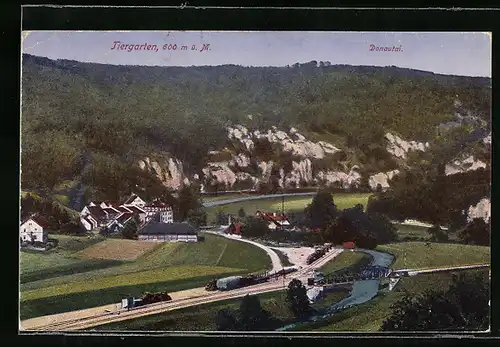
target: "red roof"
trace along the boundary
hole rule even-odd
[[[127,206],[128,209],[135,213],[145,213],[145,211],[140,208],[139,208],[136,206],[130,205],[132,206]]]
[[[103,208],[102,210],[107,213],[110,214],[115,214],[120,213],[120,211],[116,209],[111,207],[112,208]]]
[[[129,213],[124,213],[119,216],[116,220],[121,223],[123,223],[127,221],[129,219],[134,216],[134,213],[128,212]]]
[[[90,213],[94,218],[98,220],[106,217],[106,214],[100,206],[89,206],[88,209]]]
[[[353,242],[344,242],[343,247],[346,248],[352,249],[355,248],[355,243]]]
[[[257,210],[256,215],[257,215],[263,218],[263,219],[267,221],[272,222],[278,226],[279,227],[281,227],[281,223],[279,222],[288,221],[287,217],[281,214],[269,213],[258,211]]]
[[[23,224],[29,220],[31,219],[43,228],[47,228],[49,226],[49,222],[42,216],[38,215],[32,215],[32,216],[28,218],[20,224]]]
[[[127,207],[123,206],[119,206],[115,208],[121,212],[125,212],[128,213],[132,211]]]
[[[288,218],[282,214],[275,213],[271,213],[258,211],[255,214],[262,217],[267,220],[281,221],[288,220]]]
[[[237,222],[233,222],[225,231],[226,233],[230,233],[241,234],[241,224]]]
[[[115,201],[103,201],[103,204],[104,202],[107,206],[111,206],[116,208],[116,207],[120,206],[120,203]]]

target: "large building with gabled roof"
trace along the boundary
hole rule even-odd
[[[148,224],[138,232],[138,240],[162,242],[198,242],[198,231],[193,226],[186,222],[180,223],[168,223],[152,222]]]

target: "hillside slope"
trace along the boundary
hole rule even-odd
[[[472,156],[473,166],[488,145],[482,141],[490,132],[491,79],[440,75],[421,71],[391,67],[376,67],[318,64],[313,62],[285,67],[244,67],[232,65],[195,67],[165,67],[119,66],[42,58],[23,54],[22,157],[22,185],[32,191],[50,190],[61,181],[75,179],[85,166],[81,154],[87,149],[92,162],[91,168],[82,180],[89,188],[89,198],[119,199],[137,187],[151,190],[176,189],[185,184],[200,182],[206,190],[250,188],[268,190],[278,187],[332,185],[340,188],[375,189],[388,187],[390,178],[423,162],[433,165],[452,163],[455,170],[469,170],[453,163]]]

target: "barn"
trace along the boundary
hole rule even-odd
[[[138,240],[162,242],[199,242],[198,231],[193,226],[188,223],[171,223],[151,222],[145,226],[145,227],[138,231]]]

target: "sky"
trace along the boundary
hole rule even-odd
[[[54,59],[63,59],[120,65],[177,66],[221,65],[230,64],[249,66],[283,66],[312,61],[328,61],[334,64],[385,66],[393,66],[429,71],[442,74],[491,77],[491,33],[431,32],[412,33],[394,32],[274,32],[160,31],[98,32],[84,31],[34,31],[22,33],[22,52]],[[137,50],[128,51],[128,47],[120,50],[125,45],[133,45]],[[148,45],[156,45],[157,51],[153,49],[147,50]],[[177,50],[169,49],[168,45],[176,45]],[[384,51],[382,47],[390,47],[392,51]],[[202,50],[204,45],[209,45],[207,50]],[[393,47],[401,49],[392,52]],[[121,41],[115,45],[114,41]]]

